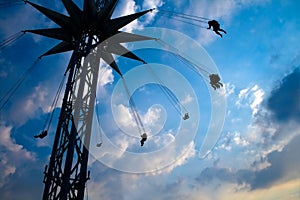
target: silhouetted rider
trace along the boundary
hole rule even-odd
[[[219,88],[224,86],[223,85],[220,81],[220,78],[218,74],[211,74],[210,76],[209,74],[210,82],[211,85],[214,89],[215,90]]]
[[[211,29],[209,28],[213,27],[213,31],[217,34],[221,36],[219,37],[222,37],[222,34],[218,32],[220,31],[225,33],[226,35],[226,31],[220,28],[220,24],[217,22],[219,21],[213,20],[210,21],[208,21],[208,25],[210,26],[206,29]]]
[[[140,142],[141,144],[141,146],[143,146],[145,141],[147,140],[147,135],[148,134],[144,133],[141,135],[141,139],[142,138]]]
[[[45,131],[41,131],[43,132],[39,134],[34,136],[34,138],[41,138],[41,139],[47,136],[48,133],[47,130],[43,130]]]

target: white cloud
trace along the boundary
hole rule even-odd
[[[223,149],[227,151],[231,151],[232,150],[232,146],[225,144],[227,143],[223,143],[221,144],[215,148],[218,149]]]
[[[12,165],[9,162],[8,164],[8,160],[9,158],[5,154],[1,152],[0,155],[0,188],[6,183],[10,175],[14,174],[16,170],[16,167]]]
[[[149,133],[149,135],[153,135],[157,133],[163,128],[165,121],[165,112],[163,112],[164,110],[160,106],[154,105],[150,107],[145,114],[141,117],[147,133]]]
[[[107,64],[102,62],[100,64],[99,75],[98,82],[98,86],[102,87],[108,84],[109,84],[113,83],[114,79],[113,71],[111,67],[107,66]]]
[[[221,138],[216,147],[216,149],[223,149],[227,151],[236,150],[236,148],[240,148],[248,146],[250,144],[248,140],[242,136],[241,137],[241,133],[237,131],[233,131],[235,132],[228,132]]]
[[[272,186],[268,188],[257,190],[249,190],[249,186],[247,184],[243,183],[238,184],[234,183],[227,183],[215,181],[215,182],[208,185],[194,184],[193,186],[185,196],[184,199],[197,200],[201,197],[201,200],[224,199],[242,199],[251,200],[264,199],[268,200],[275,199],[288,199],[295,200],[299,198],[299,179],[297,180],[289,181],[281,184],[277,184]],[[208,195],[202,195],[204,194],[210,194]]]
[[[163,110],[160,106],[154,105],[149,108],[145,114],[140,113],[138,110],[136,110],[139,118],[140,117],[143,126],[148,135],[149,136],[150,136],[159,132],[163,126],[165,122],[165,113],[162,112]],[[118,125],[119,124],[121,129],[130,135],[132,134],[136,135],[139,135],[138,130],[137,123],[132,112],[133,112],[131,108],[129,107],[124,106],[123,104],[118,104],[120,105],[115,105],[115,109],[114,118]],[[139,126],[141,126],[140,123]]]
[[[1,133],[0,136],[0,145],[1,145],[7,149],[8,150],[12,152],[17,152],[21,150],[22,149],[22,145],[19,145],[15,143],[14,142],[11,137],[10,134],[12,127],[10,127],[0,126]]]
[[[42,86],[43,85],[39,85],[33,88],[33,90],[28,96],[18,100],[15,104],[15,106],[11,109],[10,114],[13,120],[18,123],[21,124],[25,123],[28,119],[35,118],[38,113],[39,109],[41,109],[45,112],[49,112],[49,104],[51,104],[53,98],[49,98],[48,92],[47,88]]]
[[[264,95],[264,91],[261,89],[256,85],[251,89],[253,93],[253,100],[251,104],[250,105],[250,106],[252,110],[252,115],[253,115],[257,114],[259,106],[263,100]]]
[[[241,100],[247,98],[248,94],[249,88],[244,88],[246,89],[242,89],[239,94],[238,96],[240,100],[241,98]],[[240,104],[239,102],[238,104]]]
[[[130,0],[126,1],[120,1],[117,7],[117,9],[114,14],[114,17],[118,17],[135,13],[137,12],[139,8],[136,4],[134,0]],[[120,30],[127,32],[130,32],[135,29],[140,29],[143,27],[139,21],[138,20],[135,20]]]
[[[150,9],[160,7],[165,3],[161,0],[144,0],[143,4],[143,8],[146,9]]]
[[[188,159],[194,157],[196,154],[195,148],[195,144],[196,143],[192,142],[190,144],[185,147],[182,151],[183,152],[184,152],[180,158],[176,160],[177,161],[173,163],[167,170],[170,172],[176,167],[180,166],[186,163],[187,163]]]
[[[142,8],[146,10],[147,9],[151,9],[160,7],[165,3],[161,0],[144,0]],[[144,23],[147,24],[151,23],[154,19],[156,14],[155,12],[152,12],[148,14],[147,13],[146,18]]]
[[[235,85],[230,83],[227,83],[225,84],[226,96],[228,96],[232,94],[234,94],[235,90]]]
[[[136,122],[134,120],[133,116],[132,116],[130,108],[127,107],[122,104],[118,104],[120,105],[116,105],[116,109],[115,110],[116,112],[114,116],[117,123],[122,127],[119,128],[124,128],[122,129],[127,131],[125,132],[131,132],[133,128],[136,128],[137,126]]]
[[[159,149],[164,147],[169,144],[175,140],[174,134],[172,130],[169,130],[164,133],[164,134],[152,137],[151,136],[151,141],[148,142],[153,144],[150,145],[155,144],[158,148]]]
[[[169,150],[168,151],[164,151],[164,154],[161,154],[151,160],[143,159],[143,162],[142,162],[138,164],[142,166],[145,165],[160,166],[161,168],[161,163],[165,163],[166,160],[170,160],[170,158],[176,158],[176,156],[180,155],[174,162],[170,163],[166,166],[163,168],[147,173],[147,175],[153,176],[154,175],[163,174],[167,174],[171,173],[174,169],[185,164],[188,160],[196,155],[195,146],[194,142],[191,142],[191,143],[185,146],[181,149],[181,152],[176,152],[175,147],[173,148],[168,148]],[[166,143],[170,143],[170,139],[164,140],[159,139],[160,142],[165,141]],[[174,138],[175,140],[174,136],[169,134],[168,137],[170,138]]]
[[[190,94],[186,95],[186,96],[181,102],[181,104],[185,104],[184,105],[189,103],[193,101],[193,99],[191,95]]]
[[[154,0],[148,1],[150,0],[144,0],[142,4],[142,9],[141,6],[136,4],[137,3],[133,0],[128,0],[126,1],[120,1],[115,12],[113,17],[118,17],[135,13],[141,11],[141,9],[145,10],[159,7],[163,5],[163,1],[161,0]],[[127,32],[131,32],[136,29],[141,29],[153,21],[156,14],[157,13],[153,12],[151,13],[147,13],[144,18],[143,21],[139,20],[140,19],[135,20],[120,30]]]
[[[249,145],[249,142],[245,139],[241,137],[240,133],[236,132],[233,138],[234,143],[237,145],[241,146],[245,146]]]
[[[262,103],[265,92],[257,85],[255,85],[251,88],[247,88],[240,90],[239,94],[238,95],[238,99],[236,102],[236,104],[238,108],[245,107],[250,107],[252,111],[252,116],[256,115],[259,109],[261,103]]]
[[[21,145],[16,143],[12,137],[11,136],[11,132],[12,128],[11,126],[7,126],[0,124],[0,189],[8,180],[10,175],[14,174],[18,168],[22,166],[24,162],[28,162],[35,161],[35,154],[27,150]]]
[[[137,173],[146,173],[150,175],[154,175],[164,173],[169,173],[173,171],[173,169],[186,163],[188,159],[195,156],[195,145],[192,141],[189,143],[180,145],[181,141],[175,140],[174,133],[170,130],[166,132],[148,136],[148,138],[144,147],[140,147],[139,142],[139,133],[131,127],[131,130],[126,133],[115,130],[113,136],[109,136],[108,141],[105,136],[101,151],[93,148],[96,145],[92,144],[91,154],[93,155],[94,159],[90,161],[90,165],[99,160],[111,167],[121,171]],[[124,113],[129,114],[128,108],[120,106]],[[124,122],[124,125],[132,122]],[[113,146],[109,143],[115,144]]]
[[[148,168],[149,167],[145,167],[149,165],[153,166],[153,170],[156,167],[162,167],[162,163],[166,163],[165,161],[170,159],[171,158],[176,158],[176,156],[181,155],[176,159],[174,159],[174,162],[169,163],[169,164],[162,168],[146,173],[146,175],[151,176],[155,176],[159,174],[170,174],[176,168],[185,164],[188,160],[196,155],[195,146],[194,142],[191,142],[191,143],[185,146],[181,149],[181,152],[176,152],[175,147],[173,148],[168,148],[169,150],[168,151],[164,151],[164,154],[160,154],[154,158],[150,160],[146,159],[142,159],[140,163],[136,163],[136,165],[140,165],[140,168],[144,168],[142,167]],[[172,135],[168,135],[169,139],[174,137]],[[165,140],[166,143],[169,143],[170,141]],[[160,142],[165,141],[160,139]]]

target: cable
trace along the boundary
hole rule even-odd
[[[176,54],[183,62],[187,63],[192,67],[191,69],[196,72],[200,75],[202,75],[198,72],[201,71],[207,74],[208,75],[212,74],[206,70],[201,66],[197,66],[199,65],[192,61],[192,58],[190,58],[186,55],[182,55],[182,53],[176,48],[167,43],[160,39],[155,40],[160,44],[166,49]]]
[[[24,1],[22,0],[19,0],[15,1],[11,1],[7,2],[9,1],[5,2],[0,2],[0,8],[11,7],[11,6],[24,4]]]
[[[97,90],[95,95],[96,103],[95,101],[96,105],[96,114],[97,120],[99,127],[99,144],[98,142],[96,146],[99,147],[102,145],[103,141],[103,137],[100,124],[99,111],[99,107],[97,101]],[[105,69],[102,65],[102,69],[100,68],[101,70],[99,72],[98,79],[98,81],[100,77],[101,78],[105,71]]]
[[[144,126],[140,117],[137,111],[136,106],[132,98],[131,97],[130,92],[128,88],[125,80],[123,76],[122,78],[121,76],[123,84],[127,94],[129,101],[130,107],[131,109],[135,120],[140,133],[140,136],[141,134],[146,132]]]
[[[195,72],[205,80],[210,83],[210,84],[215,90],[218,88],[223,87],[223,85],[220,81],[220,78],[218,74],[216,73],[211,73],[201,67],[199,67],[196,63],[192,61],[193,59],[185,55],[186,56],[181,55],[179,50],[176,48],[163,41],[160,39],[156,39],[156,41],[166,48],[168,50],[175,53],[181,60],[187,64],[188,64],[187,66]],[[207,73],[208,77],[201,74],[200,71]],[[201,65],[203,66],[207,68],[205,65]],[[172,50],[173,48],[173,52]]]
[[[153,70],[150,65],[146,65],[147,67],[147,68],[152,75],[156,78],[159,83],[159,87],[162,91],[167,97],[168,99],[171,103],[177,112],[181,115],[181,111],[179,107],[178,109],[178,104],[182,107],[185,112],[186,113],[187,113],[187,109],[183,106],[184,105],[180,103],[180,100],[179,102],[175,96],[174,98],[174,96],[171,91],[170,91],[163,86],[165,85],[162,81],[155,73]]]
[[[59,101],[60,94],[64,84],[65,80],[65,77],[67,76],[64,75],[62,80],[59,86],[57,91],[50,108],[52,112],[48,116],[43,127],[43,130],[47,130],[48,131],[50,127],[54,114],[55,110],[55,108],[57,105],[58,99]]]
[[[171,19],[182,22],[195,26],[199,27],[200,28],[206,29],[207,27],[193,23],[185,20],[183,20],[166,15],[162,14],[161,15],[161,16],[170,18]]]
[[[159,12],[157,13],[161,12],[161,15],[166,17],[170,17],[168,18],[179,21],[196,26],[202,28],[206,28],[204,29],[208,28],[206,27],[186,20],[191,20],[195,22],[198,22],[207,24],[210,19],[211,21],[211,19],[203,17],[191,15],[183,13],[175,12],[164,10],[158,10]]]
[[[86,187],[85,185],[86,193],[86,200],[88,200],[88,185],[86,180]]]
[[[0,102],[0,112],[7,103],[10,99],[15,93],[24,81],[28,75],[33,69],[37,64],[40,59],[39,57],[22,75],[17,81],[5,94],[1,99]]]
[[[184,19],[191,20],[198,22],[207,24],[209,22],[205,20],[195,19],[190,17],[175,15],[169,15],[175,17],[176,18],[180,18]]]
[[[98,144],[97,142],[97,147],[100,147],[102,145],[103,141],[102,133],[100,125],[99,114],[99,110],[97,102],[97,97],[96,99],[96,114],[97,120],[99,127],[99,138],[100,142]]]
[[[25,34],[25,31],[20,31],[22,32],[18,32],[14,34],[3,40],[0,44],[0,50],[3,49],[11,44],[20,38]]]
[[[190,15],[176,14],[169,12],[164,12],[161,14],[166,15],[167,15],[171,17],[175,17],[185,19],[191,20],[207,24],[208,22],[208,20],[199,18],[199,17],[192,16]]]
[[[207,20],[208,21],[209,20],[213,20],[211,19],[199,16],[191,15],[183,13],[176,12],[174,11],[170,11],[159,9],[158,11],[169,13],[178,15],[185,16],[196,19],[200,19]]]

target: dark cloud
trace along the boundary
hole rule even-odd
[[[288,121],[292,119],[296,121],[300,121],[300,104],[299,106],[300,98],[300,67],[298,67],[291,73],[284,78],[283,79],[278,87],[273,90],[270,97],[268,99],[266,103],[268,109],[274,114],[274,118],[278,121],[280,122],[284,122]]]
[[[202,185],[209,185],[216,181],[222,183],[231,183],[240,185],[245,184],[249,185],[251,190],[270,187],[275,184],[296,178],[300,178],[300,173],[299,169],[300,163],[299,151],[300,143],[300,137],[297,131],[300,127],[297,121],[300,121],[300,108],[299,104],[300,100],[300,67],[297,67],[294,71],[283,78],[278,87],[273,90],[269,98],[265,102],[265,108],[272,113],[271,115],[267,114],[270,112],[259,112],[254,123],[255,127],[258,127],[261,138],[261,142],[255,144],[257,148],[267,152],[277,146],[283,147],[283,148],[281,152],[278,148],[259,160],[254,161],[251,166],[252,169],[245,169],[235,170],[220,167],[222,159],[216,161],[213,167],[205,168],[195,180]],[[262,169],[258,166],[265,166],[268,162],[268,166]],[[285,142],[287,143],[284,147],[282,146]],[[291,140],[287,138],[294,138]]]
[[[39,119],[32,119],[22,126],[10,129],[6,127],[10,132],[6,132],[2,125],[2,131],[0,135],[2,135],[0,145],[0,180],[2,180],[3,186],[0,186],[1,199],[8,199],[12,200],[25,199],[41,199],[44,187],[43,180],[44,176],[43,172],[45,168],[45,163],[48,163],[50,151],[52,150],[48,147],[38,147],[37,144],[38,140],[32,137],[41,130],[47,115],[47,113]],[[10,168],[14,168],[16,170],[8,176],[5,175],[5,170]],[[51,130],[49,137],[53,137],[54,133]]]
[[[205,184],[215,179],[217,179],[221,181],[232,182],[236,182],[237,178],[235,173],[226,168],[223,168],[213,167],[211,168],[207,168],[202,171],[199,177],[196,178],[197,181],[203,185],[207,185]]]
[[[300,158],[298,154],[300,145],[300,137],[297,131],[300,128],[298,123],[300,120],[300,67],[297,67],[289,74],[282,79],[277,87],[273,89],[269,98],[265,102],[265,108],[273,114],[269,115],[263,112],[262,112],[257,116],[255,124],[260,128],[262,135],[262,143],[258,143],[257,147],[265,150],[272,149],[272,146],[280,145],[284,141],[291,141],[281,150],[283,151],[276,150],[268,154],[264,159],[254,162],[252,166],[258,165],[261,163],[267,162],[270,164],[267,168],[257,171],[251,175],[253,177],[247,177],[241,178],[250,184],[252,190],[263,188],[267,188],[273,185],[274,183],[295,178],[300,178],[299,165],[300,167]],[[290,137],[294,138],[291,140],[286,138]],[[267,130],[271,128],[271,132]]]
[[[2,199],[16,200],[23,199],[41,199],[43,191],[44,185],[42,181],[43,181],[43,176],[42,169],[45,169],[44,168],[43,164],[39,163],[32,161],[34,162],[31,162],[23,163],[22,167],[17,169],[16,173],[10,176],[8,180],[3,187],[0,188],[1,198]]]
[[[216,181],[239,184],[240,185],[246,183],[250,185],[250,189],[253,190],[263,188],[267,188],[278,182],[283,181],[291,180],[295,178],[300,178],[300,173],[299,169],[300,163],[300,158],[298,154],[300,145],[300,136],[296,136],[289,144],[285,146],[281,152],[275,151],[271,153],[263,160],[260,162],[269,161],[270,166],[258,171],[254,171],[249,169],[243,169],[234,171],[227,168],[212,167],[204,169],[201,173],[196,179],[196,181],[203,185],[207,185],[214,181]],[[256,160],[253,164],[257,164]]]
[[[212,168],[207,168],[203,170],[199,176],[195,180],[204,186],[209,184],[212,182],[217,181],[231,183],[235,183],[240,185],[246,183],[252,182],[255,178],[255,175],[253,171],[244,169],[235,171],[227,168],[211,167]]]
[[[87,186],[88,190],[90,184],[92,191],[93,189],[92,199],[116,199],[120,200],[124,199],[124,196],[122,182],[123,177],[121,176],[125,176],[127,175],[123,173],[113,169],[105,166],[101,163],[97,161],[90,166],[91,170],[91,178],[92,179],[87,182]]]
[[[289,144],[285,146],[281,152],[275,151],[269,154],[267,157],[268,162],[272,165],[262,170],[255,173],[255,177],[251,182],[251,188],[254,189],[262,188],[266,188],[270,186],[275,182],[285,179],[300,178],[300,173],[299,169],[300,163],[299,151],[300,143],[300,136],[296,136]]]

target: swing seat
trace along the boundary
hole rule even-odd
[[[140,136],[144,139],[147,139],[147,135],[148,134],[144,133]]]
[[[38,134],[39,135],[34,135],[34,138],[41,138],[42,139],[47,136],[48,132],[47,130],[43,130],[42,133]]]
[[[183,120],[185,120],[189,119],[189,114],[187,113],[185,113],[183,117]]]
[[[101,143],[97,143],[96,146],[97,147],[101,147],[102,145],[102,141]]]

